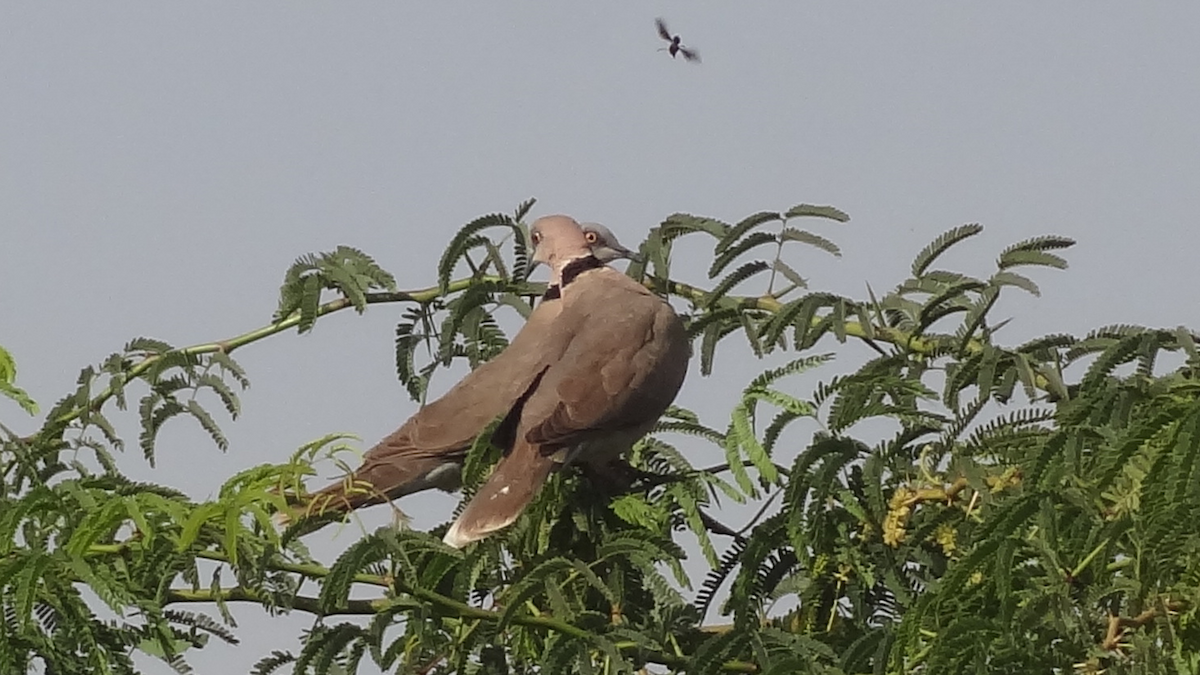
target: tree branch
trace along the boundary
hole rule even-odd
[[[269,604],[269,598],[261,593],[249,588],[239,586],[214,590],[206,589],[168,589],[163,604],[224,602],[242,601],[263,605]],[[302,596],[291,597],[290,609],[299,610],[319,616],[344,615],[372,615],[385,610],[396,603],[393,599],[383,598],[368,600],[349,599],[346,604],[330,611],[322,611],[318,598]]]
[[[390,585],[379,575],[358,574],[353,577],[354,582],[394,587],[396,591],[438,606],[443,612],[456,617],[498,623],[503,617],[502,613],[473,606],[428,589],[412,587],[396,578]],[[166,603],[241,601],[265,604],[268,598],[255,591],[240,586],[218,590],[215,594],[210,590],[174,589],[168,590]],[[317,598],[297,596],[292,608],[322,616],[338,614],[373,614],[404,602],[396,598],[380,598],[369,600],[348,600],[345,605],[326,612],[321,611]],[[593,633],[570,623],[545,615],[514,614],[508,617],[508,623],[554,631],[580,640],[591,640]],[[273,562],[268,564],[271,569],[299,574],[316,579],[324,579],[331,571],[322,565]],[[646,661],[677,668],[686,667],[689,658],[660,652],[642,652]],[[731,660],[723,664],[722,669],[728,672],[757,673],[759,667],[749,662]],[[224,552],[207,550],[196,553],[197,557],[228,564],[230,559]],[[615,642],[616,647],[623,651],[640,650],[641,644],[631,641]]]
[[[287,318],[228,339],[194,345],[176,349],[171,352],[194,356],[217,352],[229,353],[237,349],[298,326],[301,321],[301,314],[297,311]],[[444,295],[438,286],[410,291],[365,293],[365,304],[387,304],[399,302],[426,303]],[[87,410],[97,409],[118,392],[119,387],[109,386],[90,399],[86,406],[79,406],[48,423],[44,428],[56,425],[64,425],[79,417]],[[143,374],[164,358],[165,354],[155,354],[144,358],[133,365],[126,372],[125,383]],[[315,317],[322,317],[354,306],[350,299],[343,297],[317,306]],[[499,277],[484,277],[479,279],[469,278],[452,281],[448,286],[447,295],[460,292],[481,281],[500,281]],[[537,293],[538,285],[528,284],[531,293]]]
[[[301,321],[301,313],[297,312],[287,318],[231,338],[176,349],[171,352],[194,356],[217,352],[227,353],[297,326]],[[458,293],[478,283],[507,281],[497,276],[481,276],[450,281],[445,294],[436,286],[410,291],[365,293],[365,304],[387,304],[399,302],[426,303],[448,294]],[[865,327],[857,321],[845,321],[843,334],[866,341],[885,341],[919,354],[927,355],[935,353],[935,344],[927,338],[917,337],[895,328],[883,326]],[[43,430],[73,421],[89,410],[96,410],[116,394],[124,384],[142,375],[164,358],[165,354],[155,354],[144,358],[128,368],[123,382],[103,389],[85,404],[63,414],[43,426]],[[668,280],[665,287],[654,279],[648,278],[643,282],[648,288],[680,297],[699,305],[706,301],[709,291],[684,283]],[[777,299],[768,296],[724,296],[720,304],[742,309],[756,309],[776,314],[784,306]],[[318,306],[314,316],[321,317],[355,306],[348,298],[342,297]],[[980,351],[984,346],[977,339],[965,345],[968,352]],[[525,284],[530,294],[538,293],[543,284]],[[825,320],[822,316],[814,316],[811,321],[815,327]],[[1038,388],[1046,389],[1043,375],[1038,375]],[[39,431],[26,440],[35,440],[43,431]]]

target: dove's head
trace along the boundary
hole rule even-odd
[[[578,222],[566,216],[556,215],[539,218],[534,222],[530,230],[531,240],[534,247],[533,263],[544,264],[551,268],[556,278],[564,266],[574,260],[592,256],[590,244],[584,231]]]
[[[593,259],[601,264],[607,263],[619,258],[638,260],[640,256],[620,244],[613,233],[605,226],[595,223],[580,224],[567,216],[556,215],[539,218],[529,230],[534,249],[532,261],[534,265],[545,264],[553,270],[552,283],[558,283],[562,269],[573,260]]]
[[[581,223],[585,237],[594,256],[602,262],[607,263],[620,258],[628,259],[636,262],[642,259],[640,255],[620,244],[615,235],[606,227],[598,223]]]

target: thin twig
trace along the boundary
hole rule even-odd
[[[737,535],[741,536],[748,530],[754,527],[762,517],[775,498],[782,494],[784,490],[777,490],[764,501],[763,505],[755,515],[742,529],[737,531]]]
[[[714,474],[724,472],[730,470],[731,464],[727,463],[723,463],[706,468],[696,469],[692,473],[700,474],[699,473]],[[790,476],[790,468],[779,464],[774,464],[775,469],[782,475],[786,476]],[[757,466],[752,460],[744,460],[741,466],[748,467]]]
[[[738,540],[744,540],[743,536],[728,526],[715,519],[703,510],[697,509],[699,513],[701,520],[707,530],[715,534],[731,537]]]

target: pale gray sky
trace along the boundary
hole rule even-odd
[[[1200,51],[1194,41],[1200,6],[1193,3],[734,3],[634,2],[587,5],[546,1],[518,3],[6,3],[0,10],[0,340],[17,357],[21,384],[47,409],[72,387],[79,370],[142,334],[182,345],[228,337],[268,322],[284,270],[300,254],[348,244],[369,252],[407,288],[431,284],[437,257],[453,230],[479,214],[511,210],[527,196],[540,198],[533,215],[561,212],[607,224],[632,245],[668,214],[681,211],[730,219],[804,202],[834,205],[852,214],[850,225],[813,224],[844,247],[845,259],[828,261],[816,252],[792,259],[817,287],[864,298],[865,282],[883,290],[903,279],[912,256],[938,233],[966,222],[982,222],[986,233],[950,259],[965,271],[987,274],[1000,247],[1049,232],[1076,238],[1069,272],[1038,272],[1043,299],[1008,298],[1001,311],[1018,317],[1005,334],[1012,344],[1045,332],[1080,332],[1109,322],[1200,326],[1195,252],[1200,249]],[[223,456],[183,421],[165,430],[154,472],[132,450],[124,460],[131,473],[206,496],[229,474],[253,464],[283,460],[300,444],[334,430],[358,432],[368,445],[397,426],[413,409],[394,376],[392,337],[396,307],[323,319],[312,336],[283,335],[237,353],[252,379],[242,420],[226,426],[233,448]],[[254,610],[243,610],[243,646],[192,658],[200,672],[242,671],[273,648],[287,648],[305,616],[268,630]],[[712,392],[744,385],[754,365],[739,354],[708,380],[691,377],[680,400],[720,423],[727,402]],[[652,20],[659,15],[704,57],[698,66],[659,53]],[[448,515],[453,497],[420,496],[403,503],[426,528]],[[23,432],[36,427],[11,403],[0,402],[2,419]],[[331,554],[357,536],[350,527],[333,542],[313,543]],[[704,283],[704,269],[684,259],[680,276]]]

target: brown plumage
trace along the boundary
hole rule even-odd
[[[560,313],[561,303],[556,293],[548,293],[548,298],[539,303],[508,347],[490,361],[480,365],[441,397],[421,408],[400,427],[365,453],[363,464],[351,474],[311,495],[290,514],[283,514],[278,519],[285,522],[292,516],[343,513],[359,508],[385,502],[432,488],[453,491],[459,489],[462,464],[475,438],[497,418],[506,413],[529,385],[542,358],[536,350],[539,337]],[[620,258],[636,258],[636,254],[621,245],[611,231],[599,224],[589,223],[583,226],[586,245],[597,259],[605,263]]]
[[[562,278],[562,311],[542,337],[537,351],[542,358],[526,381],[529,387],[509,415],[515,426],[511,447],[444,537],[446,542],[458,548],[511,524],[539,490],[557,463],[556,457],[577,447],[581,455],[600,448],[619,453],[649,431],[677,395],[686,373],[691,350],[683,324],[668,303],[620,272],[603,266],[589,267],[570,279],[570,273],[587,255],[578,226],[566,218],[540,221],[536,226],[556,252],[547,256],[557,279]],[[595,462],[601,458],[581,456],[578,461]]]

